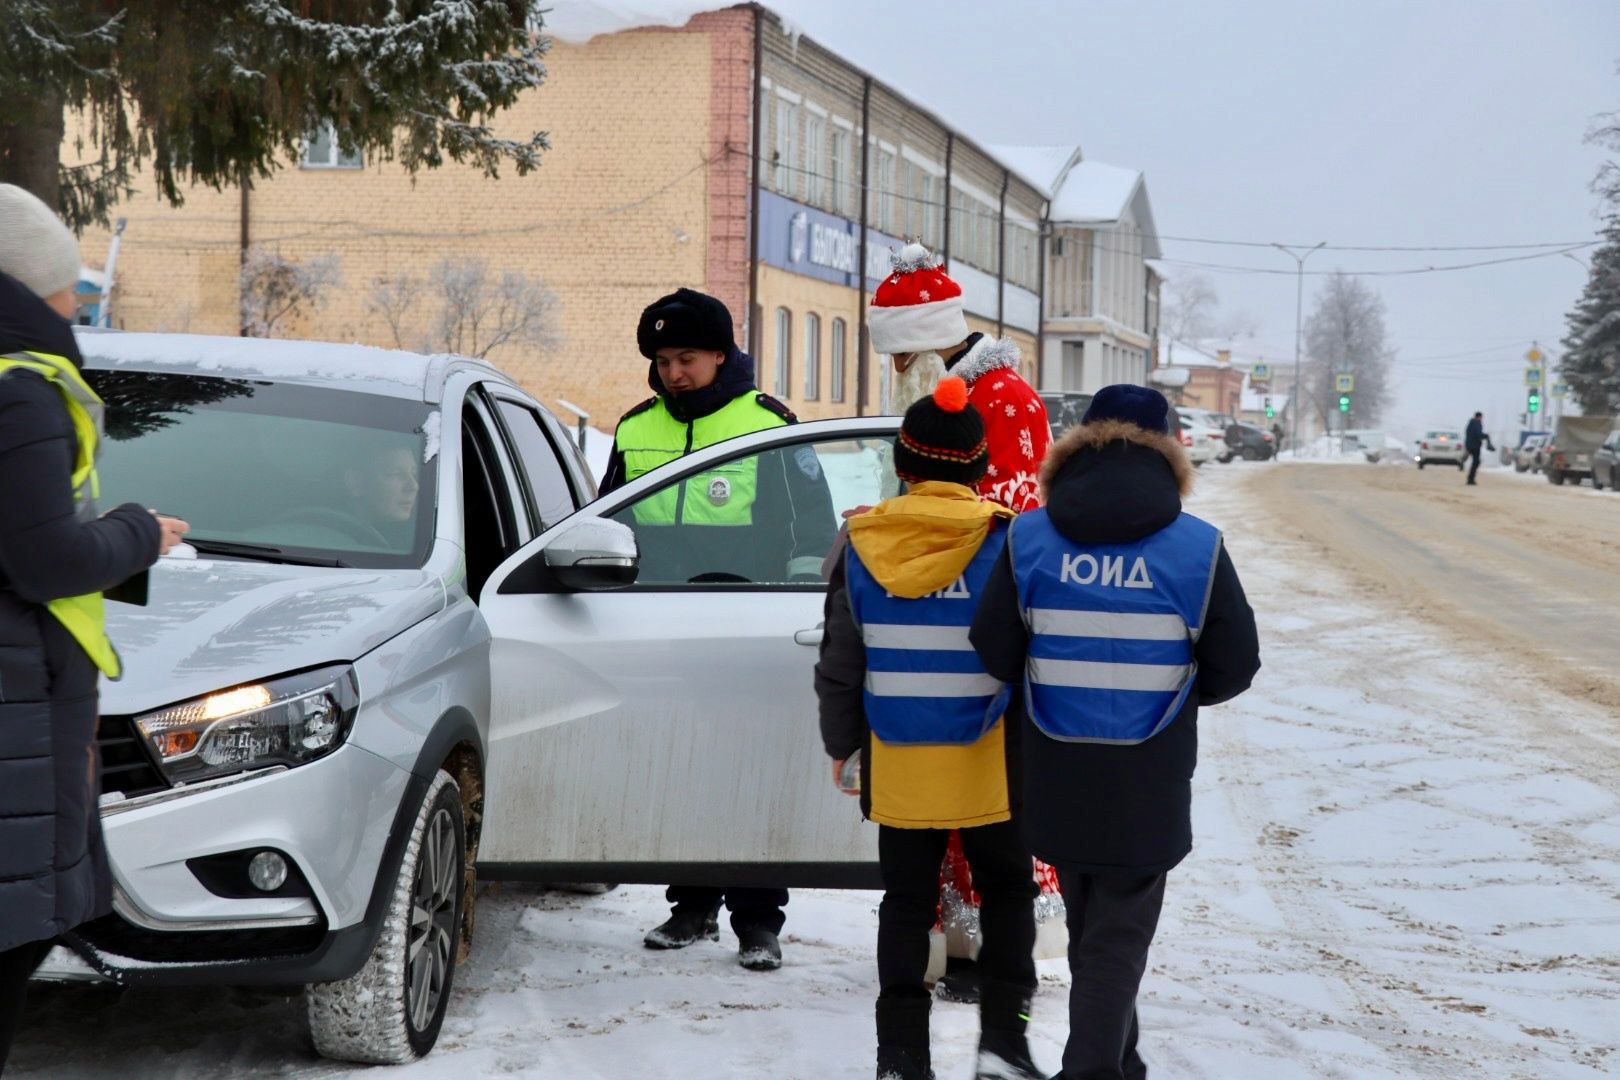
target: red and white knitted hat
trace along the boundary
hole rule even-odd
[[[872,347],[881,354],[911,353],[935,351],[959,344],[969,337],[961,288],[941,268],[942,258],[914,242],[891,255],[892,273],[876,288],[869,313],[869,325]]]

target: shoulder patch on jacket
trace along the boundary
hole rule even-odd
[[[768,394],[761,392],[756,394],[755,400],[757,404],[781,418],[788,424],[793,424],[797,422],[796,414],[786,405],[782,402]]]
[[[632,407],[620,417],[619,424],[656,406],[660,400],[659,396],[655,395]]]

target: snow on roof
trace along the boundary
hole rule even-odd
[[[543,17],[543,33],[569,44],[583,45],[595,37],[644,27],[682,27],[695,15],[724,9],[733,5],[722,0],[556,0],[545,11]]]
[[[1211,368],[1230,367],[1230,363],[1219,358],[1189,343],[1167,338],[1161,344],[1160,352],[1163,364],[1184,367],[1207,367]]]
[[[1049,216],[1053,222],[1105,226],[1122,221],[1128,210],[1143,233],[1143,256],[1149,260],[1163,257],[1144,178],[1140,171],[1093,161],[1081,161],[1069,169],[1053,200]]]
[[[991,145],[984,148],[1008,167],[1036,184],[1049,198],[1058,190],[1069,171],[1082,160],[1081,147],[1077,144],[1031,146]]]
[[[1246,382],[1241,394],[1241,410],[1247,412],[1259,412],[1264,410],[1265,400],[1269,398],[1274,411],[1280,414],[1285,411],[1289,398],[1289,394],[1263,392],[1255,390],[1251,383]]]
[[[420,354],[356,344],[340,344],[299,340],[214,336],[194,334],[102,331],[79,328],[77,341],[89,367],[267,380],[306,385],[320,385],[425,401],[436,392],[448,364],[474,364],[493,373],[497,370],[480,361]]]

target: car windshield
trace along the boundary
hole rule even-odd
[[[106,403],[106,438],[98,468],[103,508],[133,502],[186,519],[203,554],[377,568],[419,567],[424,563],[433,532],[435,470],[427,460],[429,407],[424,403],[353,391],[211,377],[91,369],[85,376]]]

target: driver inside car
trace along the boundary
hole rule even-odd
[[[376,540],[391,548],[409,547],[420,482],[418,456],[409,446],[395,444],[371,448],[344,471],[345,492],[349,497],[349,511],[377,534]]]

